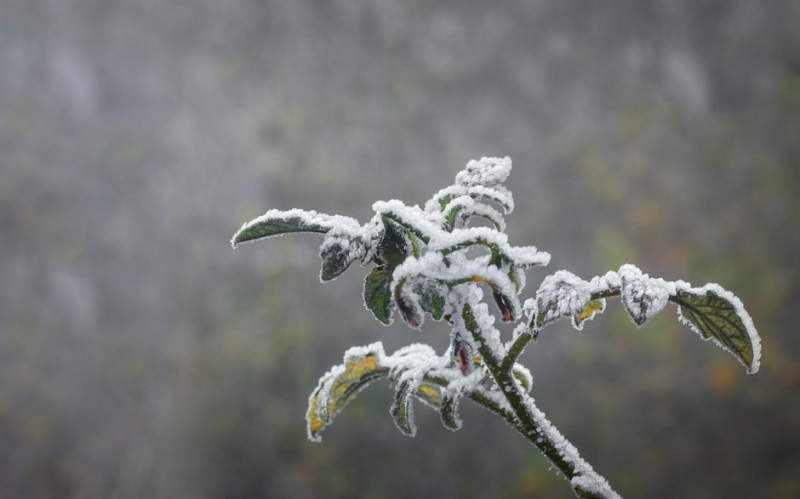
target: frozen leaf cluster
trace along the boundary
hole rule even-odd
[[[414,401],[438,411],[445,428],[458,431],[462,424],[458,408],[465,397],[495,413],[536,446],[566,476],[577,497],[609,498],[620,497],[540,411],[531,396],[532,378],[529,370],[516,361],[543,328],[567,317],[577,330],[606,308],[608,299],[619,297],[626,312],[638,327],[647,323],[671,302],[677,305],[679,319],[703,337],[730,352],[752,373],[759,369],[761,342],[751,319],[738,298],[715,283],[696,288],[683,281],[672,282],[648,276],[631,264],[586,281],[563,269],[543,279],[534,297],[521,303],[519,296],[526,284],[525,270],[549,264],[550,255],[532,246],[516,246],[509,244],[504,216],[515,208],[512,193],[502,185],[510,175],[512,162],[508,157],[472,160],[456,175],[454,184],[436,192],[422,208],[394,200],[373,203],[374,217],[363,225],[351,218],[300,210],[272,210],[242,226],[232,239],[234,248],[241,243],[294,232],[322,233],[320,280],[332,281],[356,261],[369,268],[363,286],[364,305],[381,324],[389,325],[396,315],[410,327],[420,329],[427,317],[449,325],[449,348],[440,356],[430,346],[416,343],[387,356],[380,342],[346,350],[342,364],[333,367],[321,379],[311,395],[306,418],[309,438],[315,441],[336,416],[364,387],[379,379],[387,379],[395,391],[389,414],[404,435],[415,436]],[[496,320],[516,324],[511,338],[504,340],[495,325]],[[491,308],[483,297],[491,293]]]

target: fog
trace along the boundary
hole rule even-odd
[[[542,278],[563,267],[587,279],[629,262],[653,276],[721,285],[740,296],[763,338],[762,370],[750,377],[734,358],[677,322],[673,306],[638,330],[617,303],[579,332],[565,323],[547,329],[522,358],[534,375],[533,395],[541,408],[623,497],[799,497],[800,493],[800,310],[793,301],[800,293],[800,6],[791,0],[672,1],[589,3],[576,0],[484,2],[369,0],[0,0],[0,497],[194,498],[571,497],[571,490],[533,447],[492,414],[464,402],[462,431],[443,429],[436,413],[419,406],[417,438],[402,437],[388,414],[392,393],[384,382],[370,387],[337,418],[318,445],[305,438],[307,396],[347,347],[382,340],[388,351],[422,340],[443,351],[448,342],[445,326],[429,323],[421,333],[399,324],[383,328],[363,306],[360,296],[365,269],[355,266],[333,283],[319,284],[318,235],[293,235],[232,249],[229,240],[242,223],[270,209],[306,208],[369,220],[372,201],[395,198],[421,205],[473,158],[510,155],[515,165],[508,182],[517,208],[507,219],[511,244],[536,246],[554,255],[548,268],[531,270],[522,298],[532,297]]]

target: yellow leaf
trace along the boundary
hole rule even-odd
[[[359,391],[371,382],[381,377],[388,375],[388,368],[381,366],[379,360],[383,355],[382,348],[375,344],[365,349],[354,349],[345,354],[345,363],[335,367],[328,373],[321,378],[317,387],[309,399],[309,405],[307,416],[309,438],[316,441],[320,439],[319,434]]]
[[[573,324],[576,329],[582,329],[584,321],[592,319],[598,313],[602,313],[605,309],[606,304],[604,299],[602,298],[597,300],[591,300],[587,307],[581,312],[573,316]]]
[[[422,382],[419,387],[415,395],[424,403],[435,409],[439,408],[441,404],[442,396],[441,388],[437,385],[430,383]]]

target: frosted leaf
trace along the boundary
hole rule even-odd
[[[386,231],[384,225],[380,216],[376,214],[369,222],[360,228],[355,235],[354,239],[363,245],[365,249],[364,254],[360,257],[363,265],[373,261],[377,252],[380,248]]]
[[[431,314],[432,318],[437,321],[442,320],[444,315],[446,302],[445,298],[446,292],[446,287],[439,284],[431,280],[427,280],[420,284],[416,291],[420,299],[419,303],[423,310]]]
[[[526,276],[525,272],[521,271],[515,266],[511,265],[508,272],[509,279],[513,282],[515,286],[516,294],[519,295],[521,291],[525,288],[526,282]]]
[[[404,228],[412,232],[426,242],[430,239],[443,231],[441,227],[430,220],[426,213],[421,210],[418,206],[408,206],[398,200],[392,200],[388,201],[379,201],[374,203],[372,207],[374,211],[380,215],[387,217],[399,224]]]
[[[471,228],[463,228],[455,229],[451,232],[445,232],[438,234],[436,238],[430,241],[428,245],[428,250],[433,251],[437,251],[447,254],[465,248],[474,244],[488,245],[494,245],[502,248],[506,254],[509,249],[508,240],[506,235],[490,228],[486,227],[475,227]]]
[[[491,222],[497,231],[504,232],[506,228],[505,220],[500,212],[488,205],[476,202],[472,197],[464,195],[453,199],[449,201],[442,211],[443,219],[443,227],[449,231],[456,227],[459,220],[462,226],[466,226],[470,218],[474,216],[479,216],[484,218]]]
[[[333,280],[346,270],[352,262],[363,257],[366,253],[366,247],[361,241],[352,239],[349,234],[333,233],[337,230],[334,227],[326,236],[320,248],[320,257],[322,260],[322,267],[320,276],[320,280],[324,282]]]
[[[389,367],[382,364],[385,357],[381,343],[377,342],[365,347],[357,347],[349,349],[345,354],[343,364],[334,367],[320,379],[317,387],[309,398],[309,408],[306,416],[309,440],[320,441],[319,435],[322,431],[343,408],[364,388],[372,381],[388,375]]]
[[[234,235],[231,241],[233,248],[241,243],[293,232],[310,232],[325,233],[335,227],[341,227],[356,233],[361,228],[356,219],[344,216],[320,214],[316,212],[296,209],[286,211],[276,210],[269,210],[264,214],[244,224]]]
[[[413,437],[416,433],[416,426],[414,420],[414,412],[411,397],[419,388],[421,380],[415,376],[405,376],[398,381],[394,399],[390,412],[397,427],[404,435]]]
[[[535,329],[540,329],[562,318],[576,315],[584,311],[591,301],[591,293],[587,283],[570,272],[563,270],[545,278],[536,293],[535,307],[532,314],[531,327]],[[527,308],[530,310],[530,303]]]
[[[516,295],[516,286],[504,272],[494,266],[487,266],[477,261],[460,258],[454,255],[448,267],[442,254],[437,252],[428,252],[419,259],[410,257],[395,270],[391,287],[394,291],[396,301],[399,295],[411,309],[420,307],[419,302],[419,297],[413,290],[414,285],[421,279],[433,279],[450,287],[468,283],[487,283],[493,291],[503,295],[505,300],[504,305],[508,307],[508,315],[514,316],[518,315],[520,305]]]
[[[622,301],[626,310],[636,325],[641,326],[649,321],[665,307],[669,299],[670,295],[674,293],[674,285],[661,279],[650,278],[647,274],[643,274],[638,268],[632,265],[623,265],[619,271],[622,282]]]
[[[731,353],[746,366],[747,372],[751,374],[757,372],[760,366],[761,346],[760,338],[751,318],[744,308],[742,302],[732,293],[712,282],[700,288],[693,288],[687,283],[679,281],[675,283],[676,294],[670,299],[678,305],[679,319],[706,340],[712,340],[718,345]]]
[[[549,253],[537,250],[537,248],[533,246],[527,246],[523,247],[508,247],[507,254],[517,267],[524,268],[530,268],[536,266],[545,266],[549,263],[551,256]]]
[[[509,157],[497,158],[484,157],[479,160],[471,160],[462,171],[456,175],[456,184],[467,186],[474,186],[478,185],[491,187],[496,185],[505,181],[509,175],[512,167],[512,162]]]
[[[462,421],[459,414],[459,404],[461,397],[461,390],[448,389],[444,391],[440,409],[440,413],[442,421],[445,427],[453,431],[459,430],[462,426]]]
[[[388,268],[381,266],[372,269],[372,271],[366,276],[364,286],[364,303],[368,310],[372,312],[376,319],[385,325],[390,325],[392,322],[392,312],[395,306],[391,285],[392,275]]]
[[[507,235],[487,227],[458,228],[450,232],[445,232],[429,242],[428,249],[432,251],[437,251],[447,254],[475,245],[483,245],[495,252],[501,260],[499,263],[506,262],[511,263],[521,268],[527,268],[547,264],[550,259],[549,253],[538,251],[534,246],[524,247],[511,247],[508,243]]]
[[[461,398],[467,394],[475,392],[483,392],[480,383],[485,379],[486,373],[486,369],[482,367],[473,371],[470,375],[456,378],[448,384],[442,395],[442,400],[440,409],[440,413],[443,424],[450,430],[455,431],[461,428],[462,424],[459,413],[459,403]]]
[[[344,407],[370,382],[387,376],[395,383],[397,390],[391,412],[396,423],[403,433],[412,436],[415,432],[413,409],[410,398],[414,396],[430,406],[438,409],[442,402],[442,388],[431,381],[461,382],[460,389],[469,386],[463,382],[464,378],[447,358],[438,356],[431,346],[420,344],[412,344],[400,349],[390,356],[385,355],[382,344],[377,342],[366,346],[349,348],[345,353],[343,364],[335,366],[321,378],[316,388],[309,398],[309,407],[306,417],[308,424],[308,436],[313,441],[319,441],[321,432]]]
[[[451,200],[461,196],[469,196],[478,201],[488,200],[498,204],[503,208],[505,214],[511,213],[514,208],[514,203],[512,193],[501,185],[489,187],[478,185],[468,187],[461,185],[453,185],[437,192],[425,205],[425,211],[430,213],[441,212]]]

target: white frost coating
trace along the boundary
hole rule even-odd
[[[529,369],[523,365],[516,362],[513,368],[515,382],[518,384],[520,389],[525,392],[530,392],[532,388],[533,382],[533,377]],[[527,381],[527,388],[522,384],[520,380],[516,379],[518,375],[522,377]]]
[[[512,167],[512,162],[509,157],[499,158],[484,157],[479,160],[472,160],[466,165],[465,169],[458,173],[455,178],[456,184],[467,186],[473,186],[478,185],[490,187],[505,181],[509,175]]]
[[[354,227],[350,224],[333,226],[326,234],[320,247],[320,256],[323,260],[323,267],[320,274],[320,281],[324,283],[325,258],[336,254],[336,260],[343,260],[346,264],[339,270],[342,271],[354,261],[360,259],[363,265],[373,260],[384,234],[384,229],[379,217],[376,216],[369,222],[363,226]]]
[[[508,214],[512,212],[514,208],[514,203],[512,193],[501,185],[489,187],[478,185],[469,187],[461,185],[452,185],[439,191],[425,204],[425,212],[437,212],[441,211],[441,201],[445,198],[455,198],[461,196],[469,196],[475,199],[488,199],[501,205],[505,213]]]
[[[317,415],[319,419],[327,424],[335,414],[328,414],[328,401],[333,380],[345,372],[348,361],[355,358],[363,358],[374,353],[376,357],[376,362],[378,366],[383,365],[386,356],[381,342],[374,343],[360,347],[352,347],[346,351],[344,355],[343,364],[337,365],[332,368],[324,375],[320,378],[319,389],[313,392],[309,399],[309,407],[312,407],[313,399],[316,395],[317,401]],[[313,436],[309,434],[309,439],[316,440]]]
[[[698,288],[693,288],[690,284],[683,281],[676,281],[674,284],[676,292],[681,292],[693,294],[699,296],[703,296],[710,291],[722,298],[730,302],[733,306],[736,313],[739,317],[744,325],[752,346],[753,352],[753,356],[751,366],[747,367],[737,353],[732,350],[715,338],[702,338],[705,340],[711,339],[716,344],[725,350],[731,353],[744,364],[747,369],[748,374],[754,374],[760,369],[761,345],[761,340],[751,317],[745,309],[740,299],[732,293],[726,290],[716,283],[709,283],[702,287]],[[680,306],[679,308],[679,320],[683,323],[687,324],[691,329],[703,337],[702,333],[694,325],[680,313]]]
[[[388,201],[378,201],[372,204],[373,210],[380,215],[383,214],[389,214],[395,216],[398,220],[411,226],[418,230],[425,236],[429,238],[435,238],[440,232],[445,232],[438,224],[431,221],[429,215],[421,210],[418,206],[408,206],[399,200],[390,200]]]
[[[620,289],[622,285],[622,281],[619,275],[616,271],[609,271],[604,275],[595,277],[587,284],[590,294],[598,293]]]
[[[570,484],[573,490],[579,497],[583,497],[582,491],[595,496],[599,496],[613,498],[621,498],[610,486],[606,479],[593,471],[582,475],[578,475],[572,478]]]
[[[417,306],[419,298],[412,290],[415,282],[415,278],[427,278],[445,281],[454,281],[471,278],[491,283],[499,292],[509,298],[510,305],[515,316],[517,316],[520,308],[515,286],[506,273],[494,266],[486,266],[477,261],[463,258],[463,255],[455,254],[448,255],[450,262],[449,266],[445,263],[443,254],[431,251],[419,258],[409,257],[400,265],[394,271],[391,289],[395,289],[401,280],[405,280],[404,288],[400,292]]]
[[[508,251],[508,256],[514,261],[516,265],[522,268],[529,268],[535,266],[547,266],[552,256],[547,252],[537,250],[537,248],[533,246],[525,246],[523,247],[510,247]]]
[[[523,307],[523,312],[529,321],[532,319],[536,311],[536,302],[533,298],[529,298],[524,301]]]
[[[538,318],[543,314],[541,321],[542,327],[563,317],[571,316],[582,312],[589,304],[591,300],[591,295],[586,282],[566,270],[561,270],[545,278],[537,291],[534,315]]]
[[[650,278],[647,274],[643,274],[640,269],[632,265],[623,265],[619,271],[622,283],[622,302],[635,324],[641,326],[648,322],[666,306],[670,296],[675,294],[675,285],[660,278]]]
[[[442,231],[436,235],[436,238],[431,240],[427,249],[434,251],[446,251],[458,246],[468,244],[479,239],[491,244],[496,244],[505,253],[510,248],[508,244],[508,239],[506,235],[488,227],[475,227],[471,228],[464,228],[454,229],[452,232]]]
[[[488,205],[477,202],[470,196],[459,196],[449,202],[441,213],[435,212],[430,212],[430,216],[438,216],[435,218],[440,218],[443,224],[446,215],[459,208],[459,211],[456,220],[460,220],[463,226],[467,226],[469,219],[474,216],[480,216],[486,218],[496,225],[499,231],[504,232],[506,228],[505,220],[500,212]]]
[[[360,228],[356,238],[360,238],[363,242],[366,249],[365,254],[361,257],[362,267],[373,260],[383,238],[385,231],[380,215],[376,215],[370,221]]]
[[[244,223],[240,229],[235,233],[231,241],[233,247],[238,246],[234,242],[240,233],[260,223],[271,221],[285,221],[294,218],[300,219],[300,225],[307,228],[318,227],[323,230],[327,231],[335,227],[341,227],[354,233],[358,231],[361,227],[356,219],[344,216],[322,214],[312,210],[307,210],[295,209],[284,211],[273,209],[268,211],[264,214],[248,222]]]
[[[523,247],[513,247],[509,245],[507,235],[489,227],[456,228],[452,232],[440,231],[429,241],[428,250],[447,252],[479,240],[487,244],[495,245],[502,254],[513,260],[516,265],[523,268],[549,264],[550,253],[538,251],[536,247],[531,246]]]

